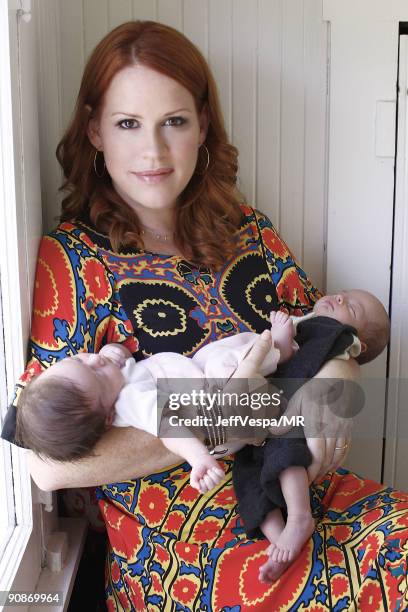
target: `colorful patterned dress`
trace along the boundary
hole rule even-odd
[[[231,478],[232,458],[223,460],[227,478],[209,494],[201,495],[189,485],[189,466],[185,463],[135,481],[104,485],[96,490],[110,543],[106,566],[107,605],[109,610],[220,612],[317,610],[405,610],[408,606],[407,572],[408,554],[408,496],[340,469],[311,491],[313,507],[317,515],[316,530],[300,555],[279,580],[269,586],[258,581],[258,569],[266,560],[267,540],[247,540],[235,506],[236,502]],[[261,331],[269,326],[269,312],[280,308],[298,316],[310,309],[318,295],[266,217],[245,206],[236,257],[216,273],[204,267],[196,267],[178,256],[165,256],[142,251],[112,253],[107,238],[84,223],[64,223],[42,240],[36,278],[30,361],[22,382],[59,359],[80,351],[98,351],[104,342],[124,342],[137,358],[163,351],[174,351],[190,356],[208,342],[243,331]]]

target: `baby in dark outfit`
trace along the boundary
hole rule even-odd
[[[282,437],[269,439],[263,447],[247,446],[237,454],[234,470],[234,484],[237,494],[239,511],[249,536],[254,535],[260,529],[271,543],[268,560],[260,569],[260,581],[269,582],[277,579],[300,552],[303,546],[313,532],[315,527],[310,506],[308,477],[306,468],[311,464],[311,455],[304,440]],[[350,290],[321,298],[316,304],[312,313],[300,318],[291,317],[281,312],[271,312],[271,332],[274,344],[281,354],[276,376],[286,379],[312,379],[328,359],[356,357],[359,363],[366,363],[378,356],[389,342],[389,319],[383,306],[376,297],[366,291]],[[345,438],[344,443],[335,450],[344,454],[348,445]],[[286,525],[280,508],[286,508],[287,514]],[[300,348],[294,342],[295,336]]]

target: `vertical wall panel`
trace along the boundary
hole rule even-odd
[[[328,84],[326,76],[327,56],[327,24],[322,21],[322,8],[321,3],[314,0],[305,0],[305,9],[304,13],[305,23],[305,68],[304,72],[305,94],[305,109],[304,132],[305,136],[304,149],[304,190],[303,265],[315,284],[324,291],[325,287],[325,257],[324,240],[326,221],[325,198],[326,154],[326,106],[328,102],[327,93]]]
[[[132,4],[131,0],[108,0],[108,30],[110,30],[121,24],[131,20],[132,18]]]
[[[72,113],[79,88],[84,62],[83,37],[83,13],[82,0],[70,0],[70,3],[65,0],[59,0],[60,36],[60,51],[61,63],[60,67],[61,109],[61,117],[63,127],[67,125]]]
[[[84,45],[85,61],[96,45],[107,32],[108,30],[108,4],[107,0],[83,0],[84,28]]]
[[[157,17],[158,21],[159,21],[177,29],[183,31],[183,4],[182,0],[158,0],[158,4]]]
[[[257,116],[257,161],[255,170],[256,174],[256,200],[258,207],[268,214],[275,226],[279,229],[280,223],[280,148],[281,78],[282,17],[282,0],[259,0],[258,29],[258,93]]]
[[[257,83],[257,66],[256,62],[257,48],[257,13],[253,4],[252,10],[248,12],[248,2],[244,0],[233,0],[233,18],[232,22],[233,36],[232,97],[233,101],[232,116],[232,142],[240,150],[239,161],[239,186],[249,201],[253,203],[255,198],[255,177],[254,170],[256,166],[256,105]]]
[[[56,224],[56,216],[58,196],[58,190],[62,182],[62,174],[55,155],[56,146],[62,135],[61,105],[60,94],[60,76],[59,69],[62,62],[56,61],[56,49],[59,56],[60,25],[58,11],[59,5],[53,0],[36,0],[34,7],[37,18],[38,35],[37,40],[39,66],[38,75],[38,84],[39,98],[38,102],[41,182],[41,188],[43,227],[48,228]],[[40,1],[43,9],[39,10]]]
[[[290,246],[298,258],[303,259],[303,221],[304,217],[303,204],[304,166],[304,76],[303,72],[304,64],[304,51],[303,47],[304,35],[303,0],[284,0],[283,5],[282,88],[281,123],[281,195],[280,228],[283,236],[290,240]]]
[[[202,0],[198,2],[195,0],[184,0],[183,23],[184,28],[183,31],[186,36],[199,48],[206,58],[208,55],[208,0]]]
[[[157,5],[159,0],[133,0],[132,5],[132,19],[149,20],[158,20],[158,9]]]
[[[224,117],[225,123],[229,137],[231,137],[232,127],[232,16],[232,0],[209,0],[209,42],[208,57],[217,85]]]

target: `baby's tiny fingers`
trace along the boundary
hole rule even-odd
[[[220,483],[222,480],[224,476],[224,473],[222,473],[217,469],[212,469],[211,472],[208,473],[209,478],[211,479],[214,484],[214,486]]]
[[[214,483],[212,479],[209,474],[210,473],[208,473],[204,475],[203,479],[206,485],[207,489],[207,491],[209,491],[214,487],[216,483]]]
[[[204,479],[201,479],[199,485],[199,489],[198,489],[201,494],[203,494],[209,491],[209,488],[207,484]]]
[[[220,476],[223,477],[225,476],[225,472],[220,468],[216,467],[218,468],[210,468],[215,472]]]

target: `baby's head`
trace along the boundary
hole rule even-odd
[[[17,418],[17,438],[20,443],[38,454],[57,460],[73,460],[90,454],[97,441],[111,424],[114,416],[114,404],[124,383],[120,368],[107,358],[98,354],[82,353],[72,357],[63,359],[52,366],[30,382],[22,392],[18,403]]]
[[[361,290],[352,289],[342,291],[334,295],[326,296],[317,301],[314,307],[314,312],[319,315],[333,318],[344,324],[350,325],[355,328],[362,345],[362,351],[357,360],[361,365],[370,361],[381,353],[388,343],[390,331],[390,325],[389,318],[381,302],[371,293]]]

